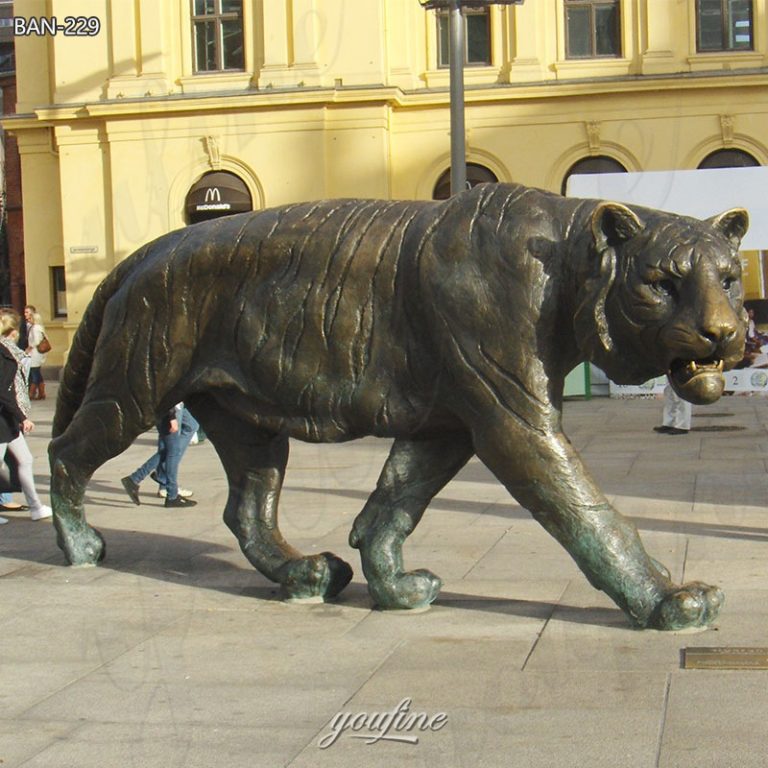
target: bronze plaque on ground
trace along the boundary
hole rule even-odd
[[[763,669],[768,670],[768,647],[694,647],[683,649],[683,669],[718,669],[723,670],[746,669]]]

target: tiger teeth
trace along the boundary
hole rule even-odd
[[[688,361],[685,367],[686,372],[691,376],[695,375],[700,369],[709,370],[714,369],[721,373],[724,371],[724,364],[722,358],[711,364],[699,364],[694,360]]]

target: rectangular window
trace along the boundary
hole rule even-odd
[[[242,0],[192,0],[192,21],[194,60],[194,72],[199,73],[222,71],[244,71]]]
[[[52,267],[51,272],[52,292],[53,300],[52,304],[54,317],[67,317],[67,301],[65,267]]]
[[[696,5],[697,31],[697,49],[700,52],[753,50],[753,25],[752,0],[697,0]]]
[[[0,74],[5,74],[15,71],[14,39],[13,34],[13,3],[9,0],[0,0]]]
[[[488,9],[475,9],[470,8],[462,10],[465,39],[464,64],[472,66],[489,66],[491,61],[490,14]],[[438,68],[447,68],[450,63],[450,18],[449,11],[439,10],[437,14],[438,34]]]
[[[621,57],[621,25],[619,0],[565,0],[566,30],[566,55],[568,59],[587,58]]]

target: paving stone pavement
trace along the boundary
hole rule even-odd
[[[694,411],[694,431],[685,436],[660,436],[650,429],[660,420],[660,401],[596,399],[566,403],[565,429],[611,501],[637,523],[650,554],[668,565],[675,579],[720,583],[728,598],[717,627],[698,635],[635,631],[608,598],[592,589],[570,559],[475,459],[437,498],[405,548],[408,567],[427,567],[443,577],[444,589],[431,610],[413,614],[374,612],[361,577],[358,554],[346,544],[350,526],[376,481],[389,444],[372,438],[334,447],[294,443],[282,500],[282,526],[287,539],[306,553],[332,550],[354,565],[354,581],[334,604],[283,604],[273,585],[250,567],[220,518],[227,492],[222,469],[209,442],[190,448],[182,464],[181,483],[194,489],[198,507],[167,512],[147,480],[139,508],[130,503],[118,481],[154,451],[151,433],[96,472],[87,494],[88,518],[107,538],[107,558],[100,568],[67,568],[49,521],[33,522],[18,512],[0,530],[0,762],[1,768],[233,768],[401,766],[500,767],[747,768],[767,765],[768,671],[684,670],[680,655],[687,646],[768,646],[768,472],[768,402],[760,398],[732,397]],[[38,430],[30,437],[40,489],[47,500],[48,476],[45,454],[54,404],[52,398],[33,406]],[[419,741],[366,740],[365,718],[398,710],[418,728],[390,730],[389,735]]]

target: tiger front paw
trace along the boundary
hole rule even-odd
[[[419,569],[392,575],[385,578],[368,578],[369,591],[377,607],[384,610],[420,609],[429,606],[436,598],[442,586],[442,582],[440,578],[426,569]]]
[[[700,582],[692,582],[676,588],[665,596],[657,606],[646,625],[650,628],[668,631],[709,626],[715,621],[724,603],[724,594],[717,586],[710,586]]]

